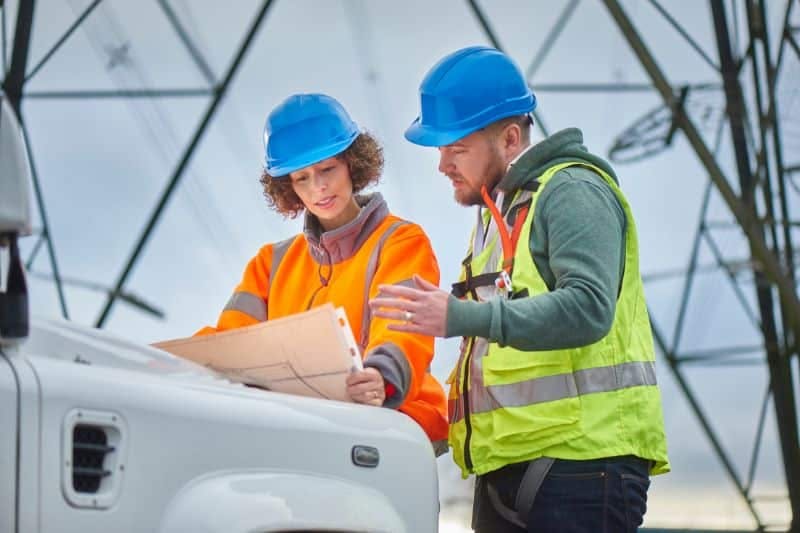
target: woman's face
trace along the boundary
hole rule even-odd
[[[346,162],[336,157],[332,157],[291,173],[290,178],[293,189],[304,205],[307,210],[317,217],[325,232],[335,229],[351,221],[358,215],[359,209],[354,197],[352,183],[348,166]]]

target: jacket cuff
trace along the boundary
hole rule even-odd
[[[490,331],[492,312],[490,303],[486,302],[477,302],[472,300],[460,299],[452,295],[448,298],[447,311],[446,328],[445,337],[452,337],[460,336],[490,338]]]
[[[411,378],[411,368],[403,351],[396,345],[392,343],[385,343],[376,347],[368,353],[364,361],[364,366],[374,368],[380,372],[384,380],[390,387],[386,387],[387,395],[383,406],[396,409],[404,402],[409,390]],[[395,390],[389,395],[392,386]]]

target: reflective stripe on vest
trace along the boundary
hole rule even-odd
[[[299,237],[295,236],[279,242],[273,245],[272,257],[270,269],[270,277],[274,278],[276,272],[284,256],[293,242]]]
[[[476,386],[482,379],[480,360],[476,360],[474,367],[475,372],[469,394],[470,411],[474,414],[486,412],[499,408],[523,407],[529,405],[600,392],[608,392],[638,386],[656,385],[655,363],[650,361],[628,362],[613,366],[589,368],[570,373],[541,377],[509,384],[484,386]],[[461,420],[464,414],[455,407],[462,398],[449,400],[450,423]]]
[[[245,291],[234,292],[222,311],[237,311],[245,314],[260,322],[266,321],[268,317],[268,306],[265,299],[255,294]],[[270,274],[270,277],[273,277],[285,254],[296,237],[292,237],[272,245],[273,249]]]
[[[362,352],[364,351],[369,342],[369,327],[372,315],[371,310],[368,304],[369,298],[369,291],[379,263],[380,253],[385,242],[396,229],[409,222],[402,220],[398,220],[391,224],[385,231],[374,248],[369,258],[365,275],[363,311],[360,345]]]
[[[259,296],[245,291],[240,291],[233,294],[222,311],[230,311],[232,310],[241,312],[249,316],[258,321],[266,321],[267,317],[267,305],[265,300]]]

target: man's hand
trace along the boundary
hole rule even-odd
[[[357,371],[349,374],[346,380],[347,392],[350,397],[354,402],[371,405],[382,406],[385,400],[385,383],[383,377],[377,369],[368,367],[363,370]]]
[[[374,316],[401,321],[388,326],[391,330],[415,333],[444,338],[446,331],[447,307],[449,293],[415,274],[413,278],[415,288],[406,287],[397,285],[381,285],[379,295],[368,303]]]

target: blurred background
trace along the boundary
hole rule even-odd
[[[454,204],[449,181],[437,172],[438,152],[406,143],[402,133],[418,113],[418,85],[427,70],[442,56],[463,46],[483,43],[504,49],[517,61],[539,99],[533,140],[567,127],[581,127],[589,150],[609,158],[632,205],[640,235],[641,265],[658,351],[658,367],[673,472],[653,479],[645,525],[650,528],[800,531],[800,449],[798,445],[798,341],[800,333],[797,275],[800,206],[800,2],[788,0],[437,0],[235,0],[0,0],[3,89],[23,120],[35,176],[35,234],[22,241],[34,316],[66,319],[103,328],[141,343],[188,335],[216,319],[247,263],[262,244],[283,239],[301,230],[300,220],[285,220],[267,209],[258,181],[263,161],[262,128],[267,112],[292,92],[325,92],[340,100],[360,125],[384,143],[387,167],[378,187],[395,213],[423,225],[440,260],[443,288],[456,280],[475,212]],[[441,531],[468,531],[472,480],[461,480],[448,454],[440,458]],[[433,372],[443,381],[457,358],[457,340],[438,341]]]

